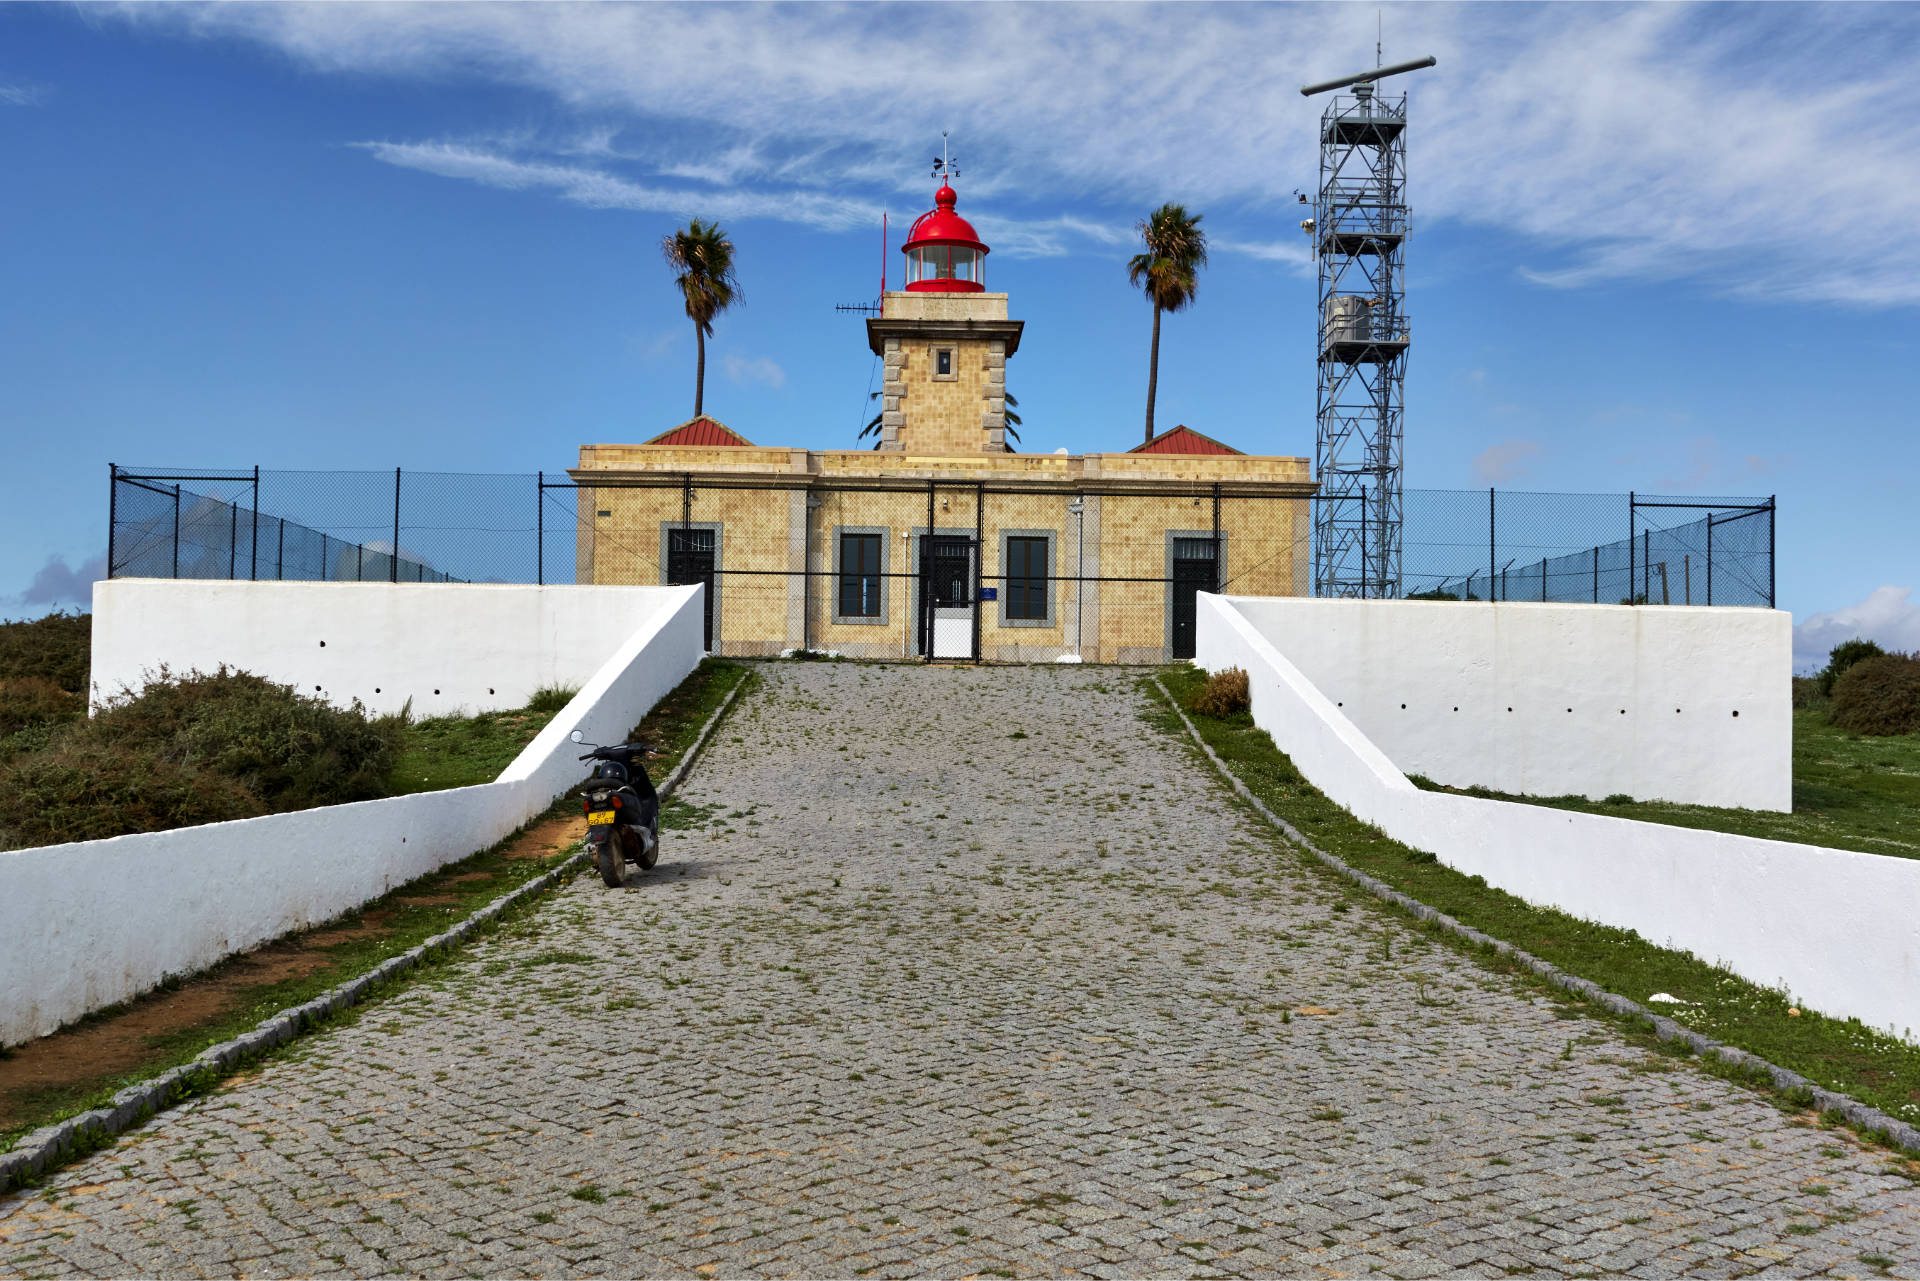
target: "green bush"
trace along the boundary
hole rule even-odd
[[[1830,716],[1835,726],[1853,733],[1877,736],[1920,733],[1920,655],[1883,654],[1861,659],[1848,665],[1834,684]]]
[[[42,679],[68,692],[85,693],[89,681],[91,617],[87,614],[54,613],[36,620],[0,623],[0,680]]]
[[[129,747],[89,736],[68,734],[38,751],[20,756],[0,771],[0,846],[9,848],[95,839],[138,832],[165,830],[268,813],[268,805],[241,783],[185,764],[149,747]]]
[[[21,752],[10,749],[31,730],[9,737],[0,770],[0,832],[10,844],[37,844],[161,829],[384,796],[400,748],[403,726],[400,717],[369,718],[358,702],[345,711],[254,675],[223,668],[213,674],[176,677],[165,671],[136,693],[122,693],[91,718],[62,725]]]
[[[67,691],[51,680],[41,677],[0,678],[0,738],[6,738],[27,727],[74,720],[85,712],[85,700],[80,694]]]
[[[1791,705],[1794,710],[1805,710],[1825,703],[1825,696],[1821,693],[1817,678],[1811,677],[1792,676],[1791,681]]]
[[[580,691],[578,686],[553,685],[540,687],[534,691],[526,705],[527,710],[539,713],[556,713],[564,709]]]
[[[1885,651],[1873,641],[1856,637],[1831,649],[1828,665],[1814,677],[1821,698],[1831,698],[1838,678],[1855,664],[1866,659],[1884,655]]]

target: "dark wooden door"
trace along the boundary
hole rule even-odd
[[[1195,636],[1198,592],[1217,592],[1217,551],[1214,541],[1208,538],[1175,538],[1172,566],[1172,609],[1171,634],[1172,658],[1176,660],[1192,658],[1196,651]]]
[[[688,530],[673,529],[668,534],[667,585],[686,585],[698,583],[703,585],[703,647],[711,653],[713,649],[713,626],[715,599],[715,531],[698,529]]]

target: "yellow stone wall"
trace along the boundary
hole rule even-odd
[[[982,341],[907,341],[899,347],[905,359],[899,378],[899,408],[904,420],[898,435],[902,451],[981,452],[988,434],[981,418],[988,407],[989,344]],[[955,375],[943,381],[935,376],[934,350],[940,346],[955,350]]]
[[[1221,508],[1225,591],[1250,595],[1304,595],[1310,588],[1307,554],[1311,518],[1305,459],[1249,456],[915,454],[772,449],[587,446],[573,475],[580,483],[580,578],[586,582],[652,584],[664,581],[665,528],[682,520],[682,474],[696,476],[691,519],[696,526],[719,526],[718,649],[733,655],[771,654],[806,644],[859,657],[905,657],[918,653],[916,539],[928,524],[926,492],[826,489],[835,483],[937,481],[935,528],[971,536],[976,526],[975,483],[1039,485],[1033,490],[985,494],[981,573],[1000,599],[980,604],[981,657],[996,661],[1046,661],[1077,648],[1089,662],[1159,662],[1168,657],[1169,531],[1206,534],[1213,522],[1211,493],[1194,496],[1195,484],[1226,483]],[[835,533],[848,528],[884,531],[883,622],[836,622]],[[1003,535],[1009,530],[1051,534],[1050,617],[1037,627],[1004,620]],[[1079,523],[1068,511],[1076,482],[1126,485],[1141,492],[1087,494]],[[659,488],[591,485],[597,473],[631,482],[658,480]],[[784,489],[725,488],[750,479]],[[1075,576],[1149,582],[1070,583]],[[1264,481],[1258,498],[1235,490]]]

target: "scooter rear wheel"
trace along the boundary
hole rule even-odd
[[[644,852],[636,861],[639,867],[645,870],[653,868],[658,862],[660,850],[659,830],[656,822],[649,830],[652,840],[649,842],[642,838],[642,845]]]
[[[620,888],[624,886],[626,877],[625,861],[621,855],[616,837],[609,835],[608,839],[601,842],[595,849],[595,862],[605,885],[610,888]]]

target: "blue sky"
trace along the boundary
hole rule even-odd
[[[994,247],[988,279],[1029,327],[1010,371],[1032,451],[1126,449],[1139,439],[1150,313],[1123,276],[1137,218],[1167,198],[1204,210],[1215,248],[1195,309],[1166,322],[1158,413],[1251,451],[1312,454],[1312,285],[1291,190],[1312,185],[1317,102],[1298,97],[1300,82],[1369,65],[1375,8],[1329,7],[36,6],[0,8],[0,429],[14,490],[0,517],[0,613],[30,613],[75,599],[105,543],[106,465],[522,471],[564,469],[582,442],[644,440],[691,411],[693,344],[656,246],[686,216],[720,217],[738,244],[747,299],[710,344],[707,409],[757,442],[847,448],[865,417],[873,364],[859,321],[831,310],[876,292],[881,210],[898,229],[930,203],[927,161],[947,128],[962,166],[961,205]],[[1412,94],[1408,485],[1780,495],[1780,591],[1809,651],[1858,629],[1920,649],[1920,521],[1912,510],[1920,391],[1920,10],[1910,6],[1432,6],[1384,8],[1388,59],[1435,52],[1441,65],[1405,81]]]

